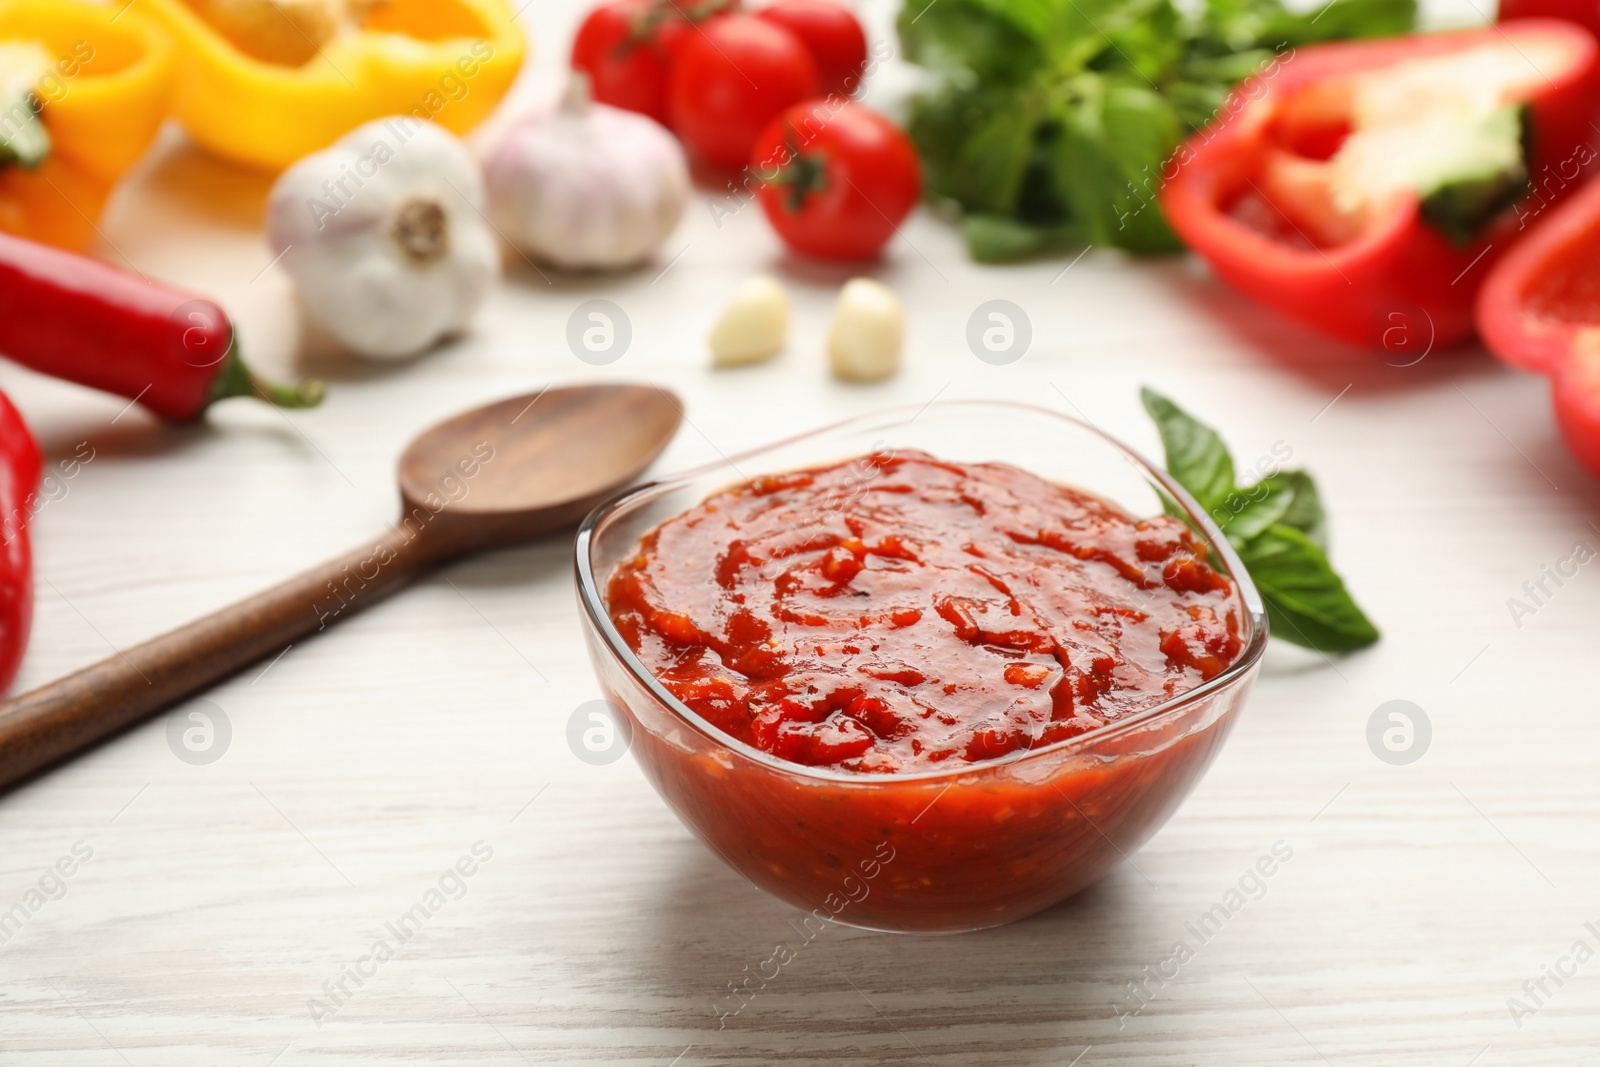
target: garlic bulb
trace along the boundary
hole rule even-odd
[[[376,359],[395,359],[417,354],[468,325],[501,268],[495,237],[481,214],[484,198],[481,174],[473,157],[459,140],[439,126],[407,116],[375,121],[356,129],[329,148],[296,162],[275,183],[267,204],[267,236],[295,284],[306,313],[330,335],[360,355]]]
[[[590,101],[587,77],[575,73],[561,107],[552,113],[532,113],[513,122],[490,149],[486,164],[487,184],[494,226],[521,254],[572,270],[615,269],[634,265],[647,258],[677,226],[689,193],[689,177],[683,151],[671,134],[649,117]]]

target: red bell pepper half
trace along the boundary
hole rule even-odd
[[[1600,477],[1600,182],[1591,183],[1543,219],[1500,261],[1484,283],[1477,301],[1477,325],[1483,341],[1495,354],[1512,365],[1550,375],[1558,424],[1571,451],[1589,470]]]
[[[1323,331],[1358,344],[1379,344],[1396,308],[1429,321],[1410,324],[1441,346],[1465,340],[1473,329],[1473,295],[1489,267],[1537,215],[1579,181],[1584,165],[1598,156],[1588,142],[1600,97],[1600,51],[1591,35],[1568,22],[1528,19],[1485,30],[1317,45],[1282,56],[1237,88],[1212,125],[1190,138],[1168,163],[1160,201],[1175,232],[1233,288]]]
[[[1541,19],[1562,19],[1581,25],[1594,35],[1600,38],[1600,5],[1593,0],[1500,0],[1496,21],[1503,23],[1514,20],[1534,18]]]
[[[31,627],[34,601],[31,554],[28,525],[35,502],[34,496],[41,474],[41,456],[36,442],[9,399],[0,393],[0,694],[10,686],[19,668]]]
[[[137,400],[155,413],[174,421],[196,420],[212,402],[232,396],[254,396],[283,407],[309,407],[321,401],[322,383],[310,380],[293,389],[257,378],[239,356],[232,323],[215,303],[150,281],[99,260],[0,233],[0,355],[39,372]]]

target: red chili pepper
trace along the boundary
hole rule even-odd
[[[20,665],[31,627],[34,597],[28,525],[34,503],[33,495],[41,474],[41,457],[37,444],[12,403],[0,393],[0,694],[9,687]]]
[[[1397,324],[1442,347],[1470,337],[1476,288],[1490,266],[1535,217],[1583,177],[1583,166],[1597,156],[1589,145],[1600,77],[1595,39],[1572,23],[1531,19],[1484,30],[1310,46],[1281,58],[1241,85],[1219,114],[1219,120],[1184,144],[1168,165],[1160,201],[1177,234],[1225,280],[1246,294],[1337,337],[1390,348],[1388,334]],[[1489,111],[1462,129],[1504,131],[1503,144],[1513,162],[1500,161],[1490,173],[1459,169],[1428,177],[1430,188],[1414,172],[1380,170],[1391,160],[1424,145],[1460,149],[1449,137],[1402,135],[1366,157],[1378,161],[1379,176],[1407,175],[1351,211],[1347,183],[1352,153],[1373,146],[1375,132],[1357,102],[1376,100],[1416,106],[1424,115],[1428,93],[1442,90],[1439,77],[1418,78],[1396,90],[1394,82],[1377,89],[1376,80],[1419,69],[1401,65],[1420,60],[1489,61],[1489,72],[1470,66],[1448,85],[1467,96],[1503,78],[1491,120]],[[1410,164],[1450,157],[1414,151]],[[1523,149],[1515,149],[1519,124]]]
[[[1551,376],[1557,423],[1571,451],[1589,470],[1600,477],[1600,280],[1595,271],[1600,258],[1600,182],[1593,182],[1554,210],[1502,259],[1484,283],[1477,302],[1477,326],[1486,345],[1507,363]]]
[[[161,416],[174,421],[196,420],[210,403],[232,396],[256,396],[283,407],[309,407],[321,401],[322,383],[308,380],[293,388],[258,379],[238,355],[232,324],[216,303],[151,282],[99,260],[0,233],[0,355],[42,373],[134,399]]]

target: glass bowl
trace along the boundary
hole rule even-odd
[[[1268,635],[1264,607],[1248,575],[1212,519],[1165,472],[1084,421],[1022,403],[973,401],[901,408],[857,418],[627,491],[592,512],[575,539],[577,582],[590,657],[605,694],[630,719],[632,753],[657,791],[694,834],[749,881],[811,914],[805,920],[900,932],[956,932],[1005,924],[1057,903],[1093,883],[1160,829],[1214,758],[1254,681]],[[1165,498],[1176,502],[1234,584],[1243,650],[1220,675],[1162,704],[1075,738],[987,762],[912,773],[865,774],[792,764],[724,734],[678,701],[629,649],[610,620],[604,595],[609,576],[649,530],[723,488],[762,475],[837,462],[884,449],[920,449],[947,460],[1008,462],[1054,482],[1093,491],[1136,516],[1159,514]]]

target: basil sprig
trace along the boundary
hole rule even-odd
[[[1304,471],[1276,471],[1245,487],[1237,486],[1234,461],[1217,433],[1153,390],[1141,389],[1143,405],[1158,427],[1164,447],[1168,471],[1212,517],[1240,557],[1265,602],[1273,634],[1292,643],[1323,652],[1346,652],[1365,647],[1379,640],[1379,632],[1354,601],[1327,557],[1325,514],[1313,478]]]
[[[1173,250],[1179,246],[1156,201],[1157,190],[1173,175],[1179,143],[1210,121],[1238,80],[1258,71],[1270,80],[1298,47],[1329,39],[1391,36],[1412,30],[1417,0],[1328,0],[1314,10],[1282,0],[904,0],[898,24],[902,57],[929,72],[931,87],[913,100],[908,130],[922,158],[925,186],[935,198],[960,206],[969,252],[980,261],[1002,261],[1066,250],[1088,242],[1143,253]]]

